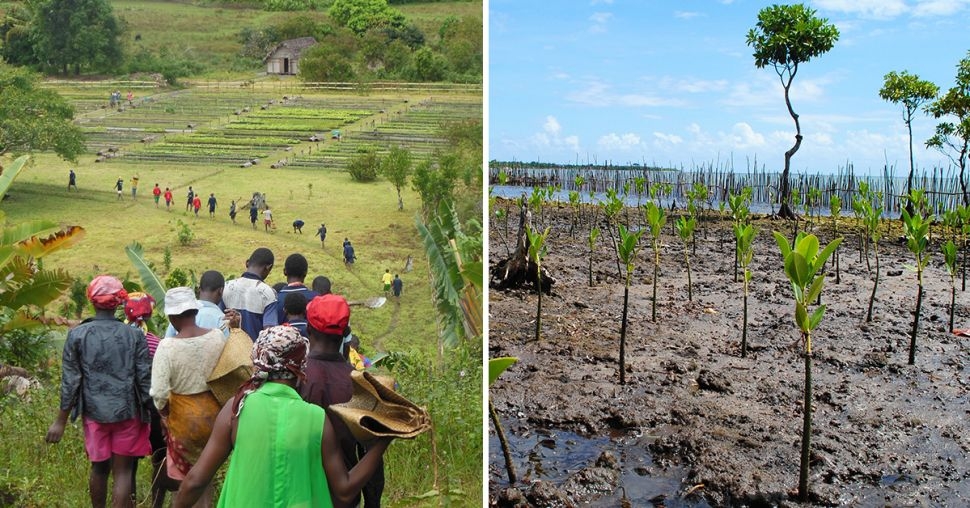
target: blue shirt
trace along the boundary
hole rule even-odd
[[[308,288],[302,283],[293,283],[292,285],[288,285],[279,291],[277,299],[277,322],[273,325],[286,322],[286,313],[284,309],[286,298],[289,294],[298,293],[302,293],[305,297],[308,304],[314,297],[318,296],[318,293]]]
[[[223,311],[220,307],[209,301],[197,300],[201,307],[196,317],[196,325],[202,328],[217,329],[222,330],[225,336],[229,338],[229,328]],[[170,323],[165,333],[165,337],[173,337],[178,333]]]

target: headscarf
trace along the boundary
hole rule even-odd
[[[305,377],[306,359],[309,347],[308,339],[302,336],[297,328],[287,325],[280,325],[261,330],[254,344],[251,357],[253,362],[254,371],[251,379],[242,385],[234,398],[233,407],[233,416],[238,417],[243,406],[244,398],[262,386],[266,381],[286,379],[298,379],[303,380]]]
[[[108,310],[112,310],[124,303],[128,296],[120,281],[115,277],[108,275],[99,275],[92,280],[87,289],[87,297],[96,309]]]
[[[142,292],[136,292],[128,295],[128,300],[125,302],[124,311],[127,318],[130,323],[140,326],[144,324],[145,320],[151,316],[156,302],[154,298],[146,293]]]

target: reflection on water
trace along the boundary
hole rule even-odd
[[[710,506],[697,495],[681,498],[690,487],[682,484],[687,470],[681,467],[663,468],[654,464],[648,448],[653,437],[622,433],[610,437],[596,436],[587,438],[568,431],[540,429],[535,431],[511,432],[510,428],[524,428],[514,422],[506,422],[506,432],[519,481],[517,486],[524,491],[532,480],[544,480],[558,486],[563,484],[567,478],[587,467],[593,466],[603,451],[611,451],[619,460],[621,475],[619,484],[613,493],[587,500],[580,500],[584,505],[611,507],[619,506],[623,491],[633,506],[700,507]],[[489,446],[489,467],[490,483],[501,488],[509,486],[503,454],[497,437],[491,431]]]

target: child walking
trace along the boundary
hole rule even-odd
[[[86,320],[68,333],[63,352],[61,392],[59,412],[44,438],[49,444],[61,441],[68,418],[82,417],[85,448],[92,465],[89,480],[91,506],[106,507],[108,476],[113,476],[112,507],[127,507],[132,505],[134,463],[139,457],[151,455],[149,418],[145,407],[151,401],[149,393],[151,377],[148,346],[143,332],[115,319],[115,309],[126,301],[127,294],[119,280],[109,275],[101,275],[92,280],[87,289],[87,296],[96,310],[95,316]]]

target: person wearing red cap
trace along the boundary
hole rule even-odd
[[[63,352],[60,406],[58,414],[45,436],[46,443],[56,443],[61,440],[68,419],[82,416],[85,448],[92,465],[89,480],[90,499],[93,506],[106,506],[108,477],[113,476],[113,506],[129,506],[134,489],[133,476],[134,464],[137,458],[151,454],[149,417],[146,407],[150,400],[150,360],[144,333],[115,319],[115,309],[125,302],[128,296],[120,281],[112,276],[102,275],[94,278],[87,289],[87,296],[95,308],[95,316],[84,321],[68,333]]]
[[[348,402],[354,393],[351,373],[355,370],[340,351],[350,318],[350,307],[343,297],[331,293],[311,299],[305,308],[310,347],[308,355],[305,379],[299,383],[297,388],[303,400],[327,409],[330,405]],[[351,468],[364,452],[340,418],[334,418],[333,425],[346,464]],[[383,460],[372,477],[365,485],[362,491],[365,508],[379,507],[384,485]]]

